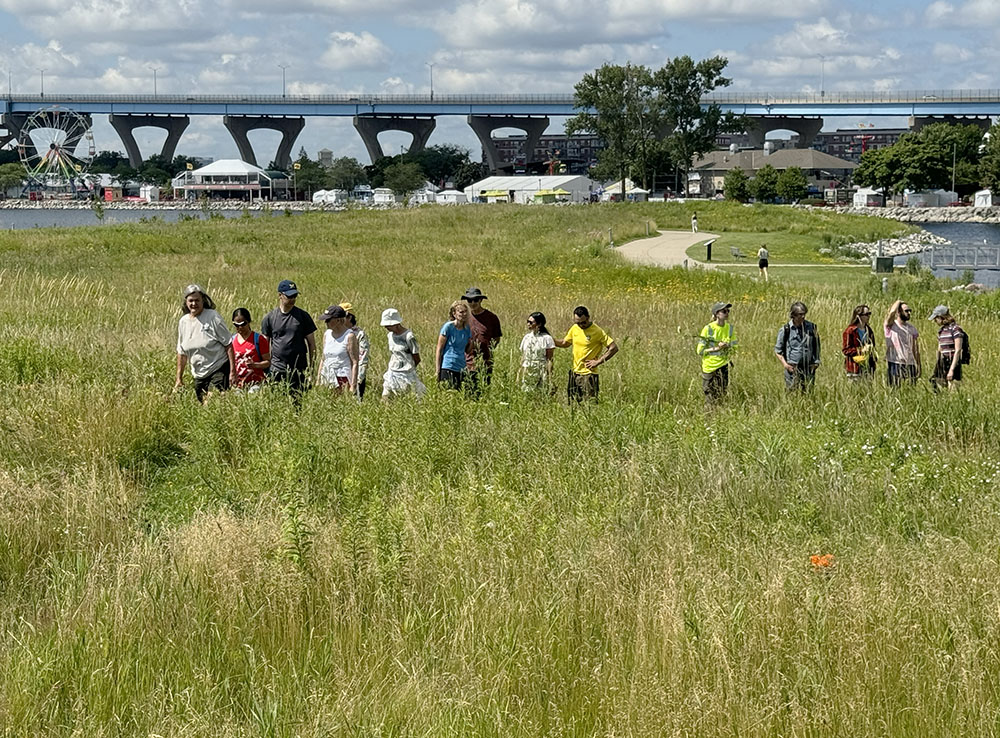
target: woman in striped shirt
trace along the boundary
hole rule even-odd
[[[938,305],[928,318],[939,325],[937,359],[931,382],[935,389],[951,387],[955,387],[962,379],[962,365],[960,361],[965,340],[965,333],[950,313],[950,309],[944,305]]]

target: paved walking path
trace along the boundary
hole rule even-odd
[[[721,267],[748,267],[757,268],[757,262],[755,257],[742,262],[715,263],[696,260],[687,256],[686,252],[689,247],[711,239],[718,239],[718,235],[705,232],[693,233],[689,231],[660,231],[658,236],[634,240],[618,248],[619,252],[627,259],[639,264],[668,268],[682,265],[686,260],[690,266],[707,269],[713,269]],[[860,264],[840,263],[836,264],[798,263],[784,263],[776,264],[772,261],[770,268],[802,267],[807,268],[832,266],[846,268],[871,268],[869,264]]]

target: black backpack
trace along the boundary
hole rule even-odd
[[[962,347],[959,362],[960,365],[966,365],[971,363],[971,348],[968,335],[963,329],[959,328],[962,338]]]

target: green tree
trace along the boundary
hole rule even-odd
[[[777,195],[778,171],[769,163],[758,169],[755,176],[750,183],[750,190],[752,195],[757,202],[773,202]]]
[[[95,173],[106,173],[111,174],[118,168],[122,166],[130,168],[127,157],[122,153],[115,151],[109,151],[105,150],[98,153],[93,159],[88,170]]]
[[[472,184],[483,179],[489,175],[489,169],[488,165],[482,162],[475,162],[467,160],[459,167],[454,176],[453,182],[456,189],[462,190]]]
[[[862,154],[858,168],[854,171],[854,181],[864,187],[881,190],[887,199],[896,191],[901,174],[902,168],[899,152],[901,152],[893,146],[869,150]]]
[[[25,168],[19,163],[5,163],[0,165],[0,196],[4,196],[7,190],[21,186],[25,177]]]
[[[731,84],[731,79],[722,76],[728,61],[719,55],[696,63],[687,55],[670,60],[653,75],[653,85],[656,93],[655,124],[667,132],[663,145],[673,161],[683,174],[686,193],[688,173],[695,158],[715,149],[715,142],[718,134],[746,130],[747,118],[728,112],[724,114],[718,104],[713,103],[703,108],[700,101],[708,93]]]
[[[661,129],[658,105],[653,99],[653,75],[646,66],[629,64],[623,65],[606,64],[587,75],[575,86],[574,107],[581,111],[567,121],[565,129],[567,134],[587,133],[599,136],[606,146],[598,155],[598,163],[593,169],[594,176],[605,178],[621,178],[624,191],[624,180],[631,170],[646,171],[645,161],[651,154]]]
[[[407,194],[417,189],[423,185],[426,179],[422,170],[416,162],[408,161],[400,161],[385,168],[383,186],[390,188],[397,194]]]
[[[750,180],[741,168],[734,168],[725,174],[724,183],[724,195],[727,200],[732,200],[742,202],[746,202],[750,197]]]
[[[306,199],[311,199],[313,192],[324,188],[327,178],[327,173],[319,163],[309,158],[304,148],[300,150],[298,159],[293,163],[292,172],[294,179],[295,191],[306,195]]]
[[[426,179],[440,186],[449,181],[453,181],[456,173],[469,159],[469,151],[459,146],[448,144],[427,147],[421,151],[414,154],[407,154],[403,157],[408,161],[412,161],[419,165]]]
[[[808,184],[807,179],[803,171],[798,167],[789,167],[781,172],[777,178],[776,187],[777,196],[781,198],[784,202],[789,203],[803,199],[807,195],[808,189]]]
[[[978,169],[979,179],[981,185],[1000,195],[1000,123],[991,127],[987,138],[983,144],[982,153]]]
[[[331,189],[341,189],[350,191],[359,184],[367,183],[368,177],[363,166],[357,159],[350,157],[340,157],[333,161],[327,171],[326,186]]]

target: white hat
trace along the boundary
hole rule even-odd
[[[388,308],[382,312],[380,326],[387,326],[398,325],[402,323],[400,313],[395,308]]]

